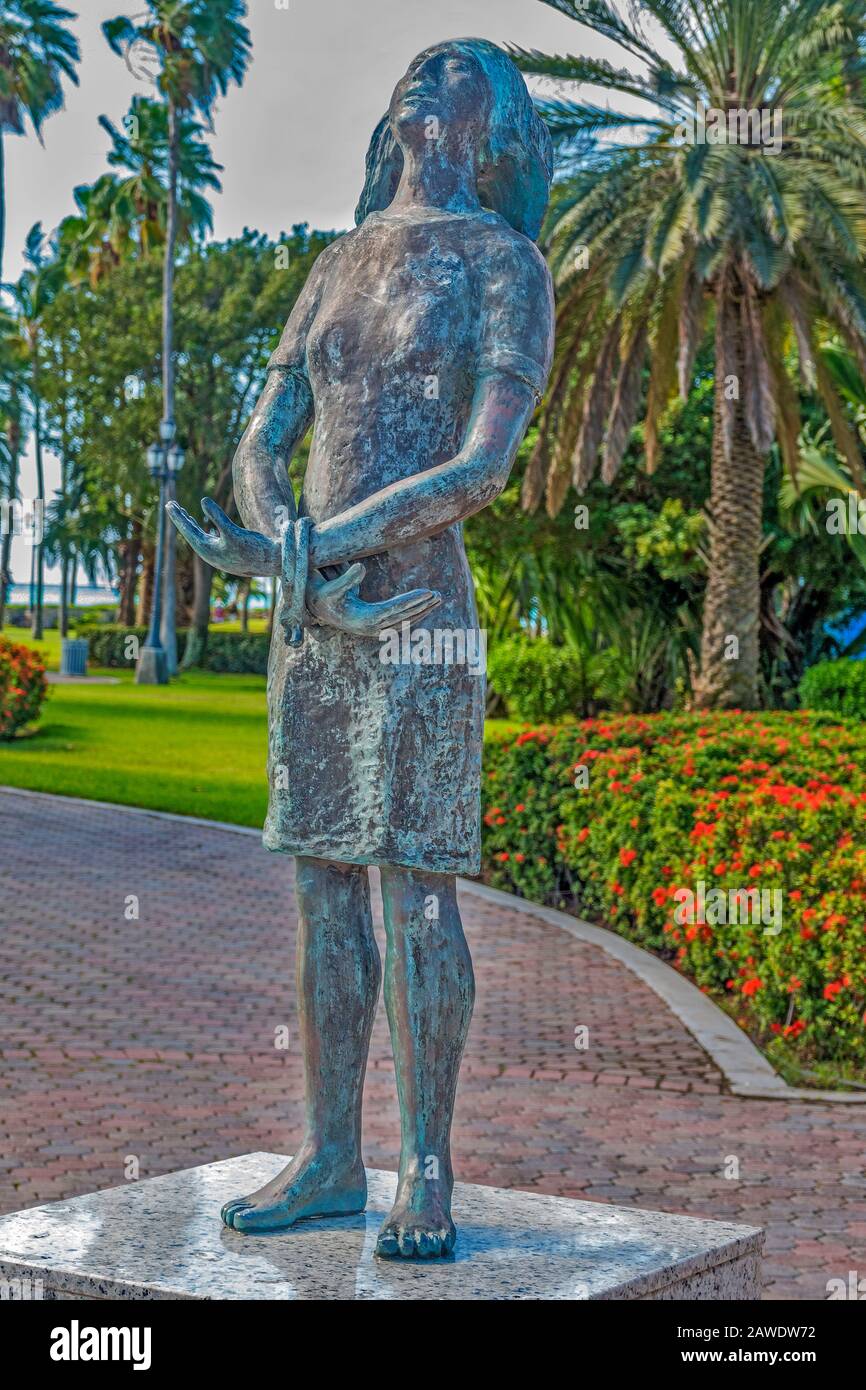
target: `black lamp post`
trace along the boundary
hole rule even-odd
[[[177,534],[174,526],[167,526],[164,547],[163,595],[160,634],[160,641],[166,655],[167,672],[169,677],[176,675],[178,667],[177,656],[176,621],[176,548]],[[163,512],[165,503],[176,500],[176,480],[185,460],[184,449],[174,440],[168,449],[166,461],[165,495],[163,499]]]
[[[152,589],[149,632],[145,646],[141,650],[136,671],[136,683],[151,684],[167,684],[169,677],[169,663],[161,638],[164,561],[166,545],[166,515],[167,487],[184,465],[184,452],[176,442],[171,442],[174,432],[173,422],[163,421],[160,427],[161,441],[150,446],[146,452],[149,475],[160,483],[157,543]]]

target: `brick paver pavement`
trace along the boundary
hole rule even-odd
[[[2,1007],[0,1098],[0,1210],[10,1210],[119,1183],[129,1156],[137,1158],[142,1177],[255,1150],[290,1151],[300,1132],[301,1081],[294,1026],[292,860],[267,854],[252,836],[53,799],[0,795],[0,896]],[[477,973],[478,998],[459,1094],[453,1150],[460,1179],[765,1225],[768,1229],[766,1266],[769,1297],[825,1298],[827,1279],[866,1271],[866,1115],[864,1109],[813,1103],[748,1101],[727,1094],[723,1076],[656,995],[606,954],[516,908],[510,912],[467,893],[462,906]],[[397,1167],[398,1124],[387,1030],[380,1006],[367,1085],[364,1156],[370,1166]],[[589,1048],[575,1050],[575,1027],[589,1029]],[[132,894],[139,900],[139,920],[127,920]],[[274,1046],[283,1027],[289,1030],[289,1050]]]

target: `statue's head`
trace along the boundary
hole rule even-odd
[[[478,194],[482,205],[499,213],[516,229],[535,240],[547,205],[553,164],[551,136],[535,110],[523,78],[507,54],[487,40],[463,39],[438,44],[419,54],[395,88],[388,111],[375,129],[367,155],[365,185],[354,217],[359,225],[371,211],[380,211],[390,205],[399,184],[405,152],[422,153],[432,139],[460,156],[474,159]]]

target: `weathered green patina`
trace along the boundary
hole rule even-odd
[[[477,616],[460,523],[500,493],[546,380],[552,355],[553,315],[550,276],[533,240],[545,210],[551,173],[551,143],[519,73],[504,53],[483,40],[457,40],[424,51],[399,82],[371,143],[356,228],[322,252],[291,314],[234,464],[235,498],[246,529],[233,525],[210,500],[202,504],[217,531],[207,533],[174,504],[171,517],[196,551],[216,567],[236,574],[281,576],[281,624],[275,627],[268,682],[270,802],[264,844],[297,856],[299,1009],[307,1096],[307,1135],[289,1167],[261,1190],[226,1205],[222,1218],[240,1232],[288,1227],[300,1218],[358,1211],[367,1198],[361,1152],[361,1093],[382,967],[372,932],[366,865],[380,866],[386,923],[385,998],[393,1042],[402,1124],[398,1198],[378,1240],[380,1256],[439,1256],[452,1251],[450,1131],[458,1071],[475,996],[472,969],[457,906],[454,876],[480,867],[480,766],[484,703],[484,674],[452,656],[461,636],[477,631]],[[286,475],[292,452],[312,422],[315,434],[298,507]],[[405,659],[386,659],[382,636],[411,622],[413,641],[389,645]],[[441,642],[421,623],[433,611]]]

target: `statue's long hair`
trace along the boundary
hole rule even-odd
[[[536,111],[521,74],[505,52],[486,40],[463,39],[436,46],[472,55],[488,78],[492,99],[488,129],[479,154],[477,186],[481,204],[503,216],[513,228],[535,241],[539,233],[547,204],[553,169],[553,154],[550,134]],[[403,167],[403,155],[391,129],[388,112],[377,124],[367,152],[365,184],[355,213],[356,224],[361,224],[370,212],[387,209],[396,193]]]

